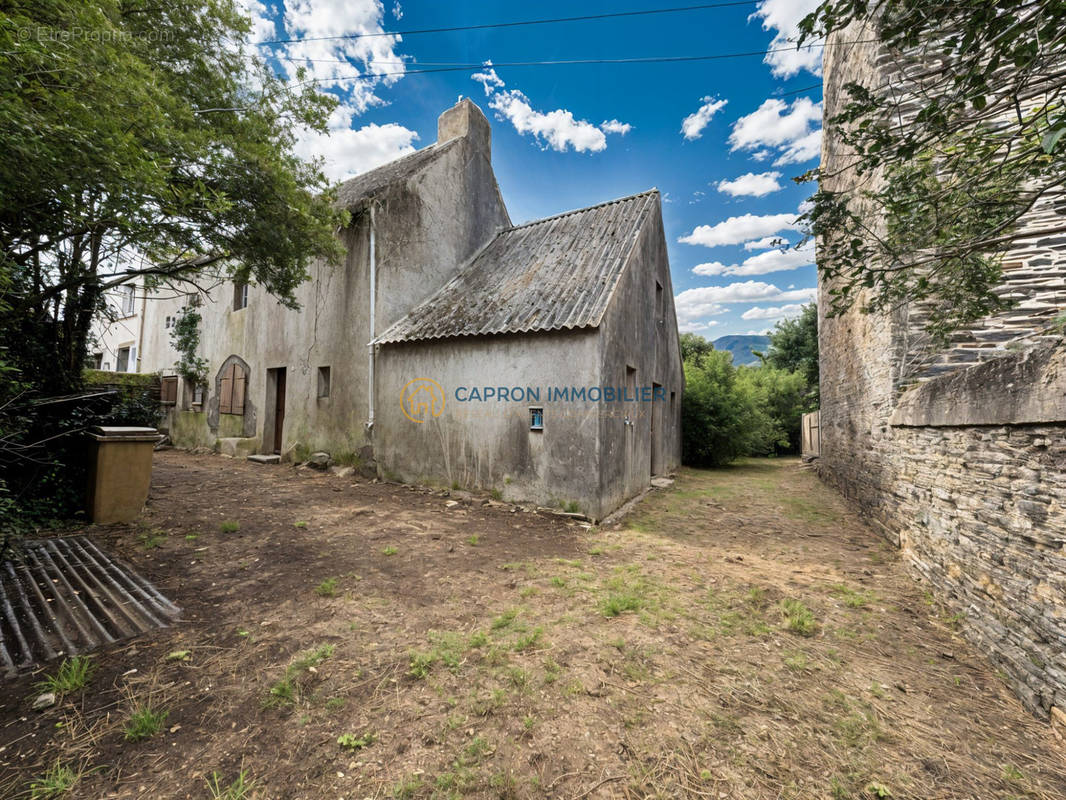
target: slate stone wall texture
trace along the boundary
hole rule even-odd
[[[1050,200],[1036,209],[1027,223],[1034,235],[1006,254],[1004,290],[1020,301],[1014,309],[979,322],[944,350],[933,350],[921,335],[921,310],[904,308],[891,315],[866,315],[853,311],[836,318],[826,318],[829,284],[820,286],[821,398],[821,476],[853,502],[875,529],[902,550],[914,574],[930,586],[936,597],[961,615],[963,630],[1008,677],[1020,697],[1033,712],[1046,717],[1053,706],[1066,711],[1066,341],[1054,322],[1066,309],[1066,238],[1040,235],[1039,229],[1062,220],[1061,200]],[[842,83],[853,79],[874,87],[888,79],[890,63],[869,44],[830,45],[824,59],[825,117],[833,116],[843,99]],[[847,155],[829,130],[823,142],[822,168],[833,173]],[[825,182],[828,188],[847,189],[853,179],[846,171]],[[870,40],[869,33],[853,29],[835,37],[840,42]]]

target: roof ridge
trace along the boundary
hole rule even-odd
[[[637,199],[645,196],[660,193],[656,186],[647,190],[580,208],[570,210],[546,217],[501,229],[500,233],[532,226],[575,214],[582,213],[606,206]]]

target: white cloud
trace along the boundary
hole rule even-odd
[[[822,130],[819,128],[799,139],[790,143],[783,148],[779,157],[773,162],[775,166],[782,166],[790,164],[799,164],[820,157],[821,147]]]
[[[298,68],[306,69],[306,79],[316,81],[317,87],[338,89],[343,103],[362,114],[368,107],[383,103],[374,93],[380,84],[391,85],[402,79],[405,68],[395,49],[400,44],[400,37],[395,35],[378,35],[355,38],[335,38],[363,34],[383,34],[384,7],[379,0],[287,0],[282,20],[286,36],[299,40],[287,44],[277,53],[287,57],[280,62],[287,78],[294,79]],[[370,73],[377,74],[386,73],[385,77],[352,79]]]
[[[815,75],[821,75],[822,48],[815,41],[799,50],[795,46],[799,32],[799,22],[816,8],[822,0],[762,0],[751,17],[762,19],[763,29],[776,31],[763,62],[770,65],[772,74],[777,77],[786,78],[793,76],[805,69]]]
[[[716,113],[727,104],[727,100],[706,96],[700,99],[703,104],[698,110],[684,119],[682,123],[681,131],[686,139],[691,140],[700,138],[704,129]]]
[[[413,142],[418,139],[418,134],[396,123],[380,125],[372,123],[357,129],[351,127],[355,112],[350,106],[339,106],[331,115],[328,133],[307,133],[296,144],[296,153],[307,160],[320,156],[324,161],[323,170],[331,180],[344,180],[414,151]]]
[[[817,292],[816,288],[793,290],[783,290],[772,284],[749,280],[730,284],[726,286],[700,287],[686,290],[675,296],[675,307],[689,309],[697,307],[718,308],[714,313],[724,313],[727,309],[721,308],[722,303],[752,303],[761,302],[798,303],[807,302],[814,298]]]
[[[489,104],[502,118],[511,122],[520,134],[530,133],[547,147],[565,153],[570,147],[579,152],[599,152],[606,149],[607,144],[604,132],[587,121],[576,119],[570,110],[558,109],[545,113],[534,110],[526,96],[518,90],[509,90],[495,94]]]
[[[822,105],[806,97],[794,99],[790,107],[787,102],[778,98],[767,98],[757,110],[738,119],[734,124],[729,140],[732,150],[742,149],[753,150],[766,146],[778,148],[790,144],[810,134],[812,122],[821,121]]]
[[[705,318],[726,313],[728,309],[719,303],[712,301],[706,301],[696,296],[682,297],[687,294],[683,292],[675,298],[675,312],[677,317],[679,328],[682,332],[699,330],[718,323]]]
[[[268,41],[277,38],[275,21],[270,15],[270,11],[266,5],[258,0],[237,0],[243,12],[252,20],[251,41],[255,42]]]
[[[481,83],[489,99],[489,107],[496,111],[500,119],[510,121],[520,134],[530,133],[546,147],[563,153],[572,147],[577,152],[599,152],[607,148],[606,134],[624,135],[633,129],[631,125],[614,119],[604,122],[598,127],[587,121],[575,119],[573,113],[563,108],[543,113],[532,108],[529,98],[517,89],[501,91],[506,84],[493,69],[491,60],[483,63],[487,69],[470,77]]]
[[[744,243],[743,247],[745,251],[764,250],[776,246],[783,241],[781,237],[777,236],[769,236]]]
[[[783,188],[777,179],[781,177],[782,173],[775,171],[760,173],[747,173],[732,180],[723,180],[718,182],[716,186],[718,191],[733,196],[744,196],[761,197]]]
[[[679,323],[679,333],[700,333],[706,331],[719,324],[717,320],[703,320],[683,323]]]
[[[759,238],[766,237],[784,230],[799,230],[796,213],[760,215],[747,214],[731,217],[714,225],[699,225],[689,234],[678,239],[679,243],[708,246],[732,245]]]
[[[499,77],[492,65],[492,60],[484,61],[484,66],[488,68],[482,72],[475,73],[470,77],[474,80],[482,84],[485,91],[486,96],[491,95],[496,88],[502,88],[506,83]]]
[[[799,314],[803,308],[803,304],[790,304],[778,307],[754,307],[744,312],[741,316],[743,320],[764,319],[781,319]]]
[[[394,18],[398,21],[402,19],[404,15],[404,13],[400,3],[398,0],[394,3],[392,11]]]
[[[710,276],[717,275],[750,276],[797,269],[814,263],[814,242],[810,241],[798,248],[791,248],[784,250],[772,249],[747,258],[741,264],[727,265],[717,262],[699,265],[692,270],[698,274]]]
[[[710,276],[725,274],[723,273],[729,266],[716,261],[699,264],[692,268],[692,272],[699,275]]]
[[[606,133],[612,133],[624,135],[632,130],[632,125],[621,122],[617,119],[614,119],[601,123],[600,129]]]

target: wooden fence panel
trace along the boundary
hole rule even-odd
[[[820,411],[815,411],[803,415],[801,425],[801,453],[803,458],[817,458],[820,454]]]

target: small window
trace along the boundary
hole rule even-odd
[[[542,431],[544,428],[544,413],[542,407],[530,407],[530,430],[537,431]]]
[[[248,286],[247,282],[238,282],[234,284],[233,310],[240,310],[246,307],[248,303]]]
[[[176,403],[177,397],[178,380],[177,376],[166,376],[161,378],[160,391],[160,399],[162,403],[168,404],[172,404]]]
[[[135,287],[127,285],[118,287],[118,292],[120,307],[120,312],[123,317],[132,316],[135,312]]]
[[[200,383],[196,383],[193,387],[192,392],[192,403],[195,405],[202,405],[204,400],[205,389],[204,385]]]
[[[106,361],[104,361],[102,365],[102,370],[105,371],[111,371],[111,366],[110,362]]]
[[[174,323],[174,318],[168,315],[165,319],[165,329],[169,329],[173,327]]]
[[[317,395],[320,398],[329,398],[331,389],[331,368],[328,366],[321,366],[318,368]]]
[[[131,347],[123,347],[118,349],[117,358],[116,371],[119,372],[124,373],[129,371],[131,351]]]
[[[663,287],[660,282],[656,281],[656,285],[655,300],[656,304],[655,309],[656,319],[660,322],[662,322],[664,318],[663,299]]]
[[[103,353],[95,353],[92,357],[93,364],[93,368],[100,371],[103,367]]]

